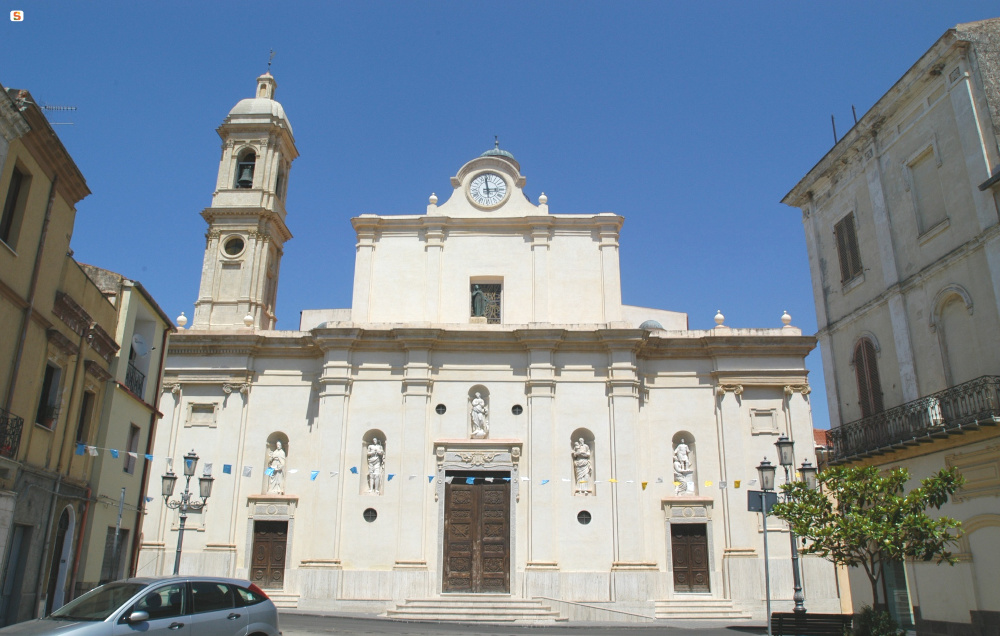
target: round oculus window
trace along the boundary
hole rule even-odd
[[[244,240],[240,237],[234,236],[226,240],[223,248],[226,254],[230,256],[237,256],[244,250],[245,244]]]
[[[436,413],[440,415],[442,415],[446,412],[447,408],[444,404],[438,404],[435,408]]]
[[[519,415],[523,413],[523,408],[520,404],[515,404],[511,409],[512,414],[516,416],[517,415]]]
[[[577,516],[577,519],[580,524],[585,525],[589,524],[592,520],[592,516],[589,512],[584,510],[579,512]]]
[[[377,511],[372,508],[366,508],[363,513],[363,517],[366,522],[371,523],[375,521],[377,517]]]

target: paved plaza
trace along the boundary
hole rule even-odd
[[[557,625],[533,626],[517,626],[399,621],[360,614],[335,614],[323,615],[280,612],[280,626],[283,636],[316,636],[330,634],[345,634],[409,636],[451,635],[488,636],[509,636],[520,635],[543,636],[602,636],[606,635],[665,636],[683,636],[689,634],[700,636],[736,636],[765,634],[764,625],[744,624],[729,624],[718,621],[660,621],[648,623],[565,623]]]

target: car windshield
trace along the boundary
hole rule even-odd
[[[105,620],[131,598],[146,586],[146,584],[125,582],[113,582],[94,589],[68,603],[51,614],[51,618],[67,620],[96,621],[101,621]]]

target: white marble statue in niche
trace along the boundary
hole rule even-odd
[[[284,474],[286,462],[286,454],[283,449],[281,441],[276,441],[274,450],[270,451],[269,455],[268,472],[268,494],[284,494]]]
[[[689,446],[685,443],[685,439],[681,438],[674,450],[673,457],[675,491],[676,495],[695,495],[694,468],[691,458],[691,451]]]
[[[378,437],[373,437],[371,442],[367,447],[366,451],[368,467],[367,482],[369,494],[381,495],[384,470],[385,456],[385,452],[384,448],[380,443]]]
[[[572,454],[574,463],[575,483],[574,494],[586,496],[592,494],[591,486],[593,474],[593,461],[592,452],[590,447],[581,436],[574,445]]]
[[[488,437],[489,433],[488,407],[480,392],[476,392],[474,397],[471,402],[471,420],[472,430],[471,437],[474,439],[484,439]]]

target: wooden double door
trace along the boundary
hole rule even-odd
[[[250,580],[261,588],[274,589],[283,589],[287,539],[288,521],[254,521],[254,527],[252,560],[250,574]]]
[[[443,592],[460,593],[510,593],[510,482],[494,476],[492,483],[481,477],[476,477],[473,483],[467,483],[468,476],[455,476],[453,483],[445,484],[445,497],[443,563]]]
[[[671,523],[671,547],[674,581],[674,592],[686,593],[710,592],[709,573],[709,557],[706,525],[699,523]]]

